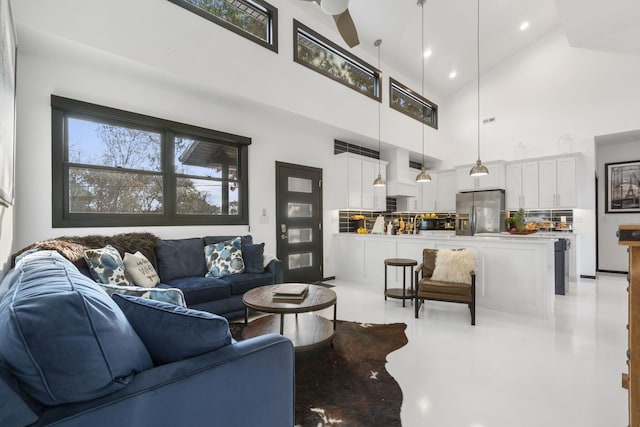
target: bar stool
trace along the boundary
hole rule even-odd
[[[384,293],[386,301],[388,296],[389,298],[403,299],[402,304],[405,308],[405,299],[413,299],[415,294],[414,288],[413,273],[414,267],[417,266],[417,261],[411,259],[397,258],[389,258],[384,260],[385,268],[385,289]],[[403,285],[402,289],[397,288],[387,289],[387,266],[399,267],[403,267]],[[411,284],[410,289],[406,290],[406,270],[407,266],[410,270],[410,276]]]

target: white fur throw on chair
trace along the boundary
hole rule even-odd
[[[475,271],[476,265],[476,255],[475,250],[471,249],[454,250],[444,249],[440,249],[437,253],[434,271],[431,280],[440,281],[471,284],[471,272]]]

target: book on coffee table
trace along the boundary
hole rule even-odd
[[[308,284],[283,284],[272,290],[274,301],[302,301],[306,296],[308,292]]]

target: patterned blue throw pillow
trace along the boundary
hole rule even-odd
[[[206,277],[215,277],[217,278],[244,272],[244,262],[242,257],[241,244],[241,236],[234,239],[206,246],[204,250],[207,263],[207,272]]]
[[[107,244],[104,248],[96,249],[89,249],[84,252],[84,257],[90,271],[91,277],[99,283],[106,284],[126,286],[131,284],[125,276],[125,267],[122,259],[117,249]]]

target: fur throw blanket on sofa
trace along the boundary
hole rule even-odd
[[[96,235],[82,236],[64,236],[49,240],[37,242],[24,248],[11,256],[11,267],[15,267],[15,258],[24,252],[32,249],[51,250],[55,250],[74,264],[77,268],[86,267],[84,252],[87,249],[95,249],[110,245],[117,249],[123,258],[126,252],[133,253],[140,251],[157,269],[157,262],[155,254],[155,248],[158,237],[150,233],[125,233],[109,236]]]

